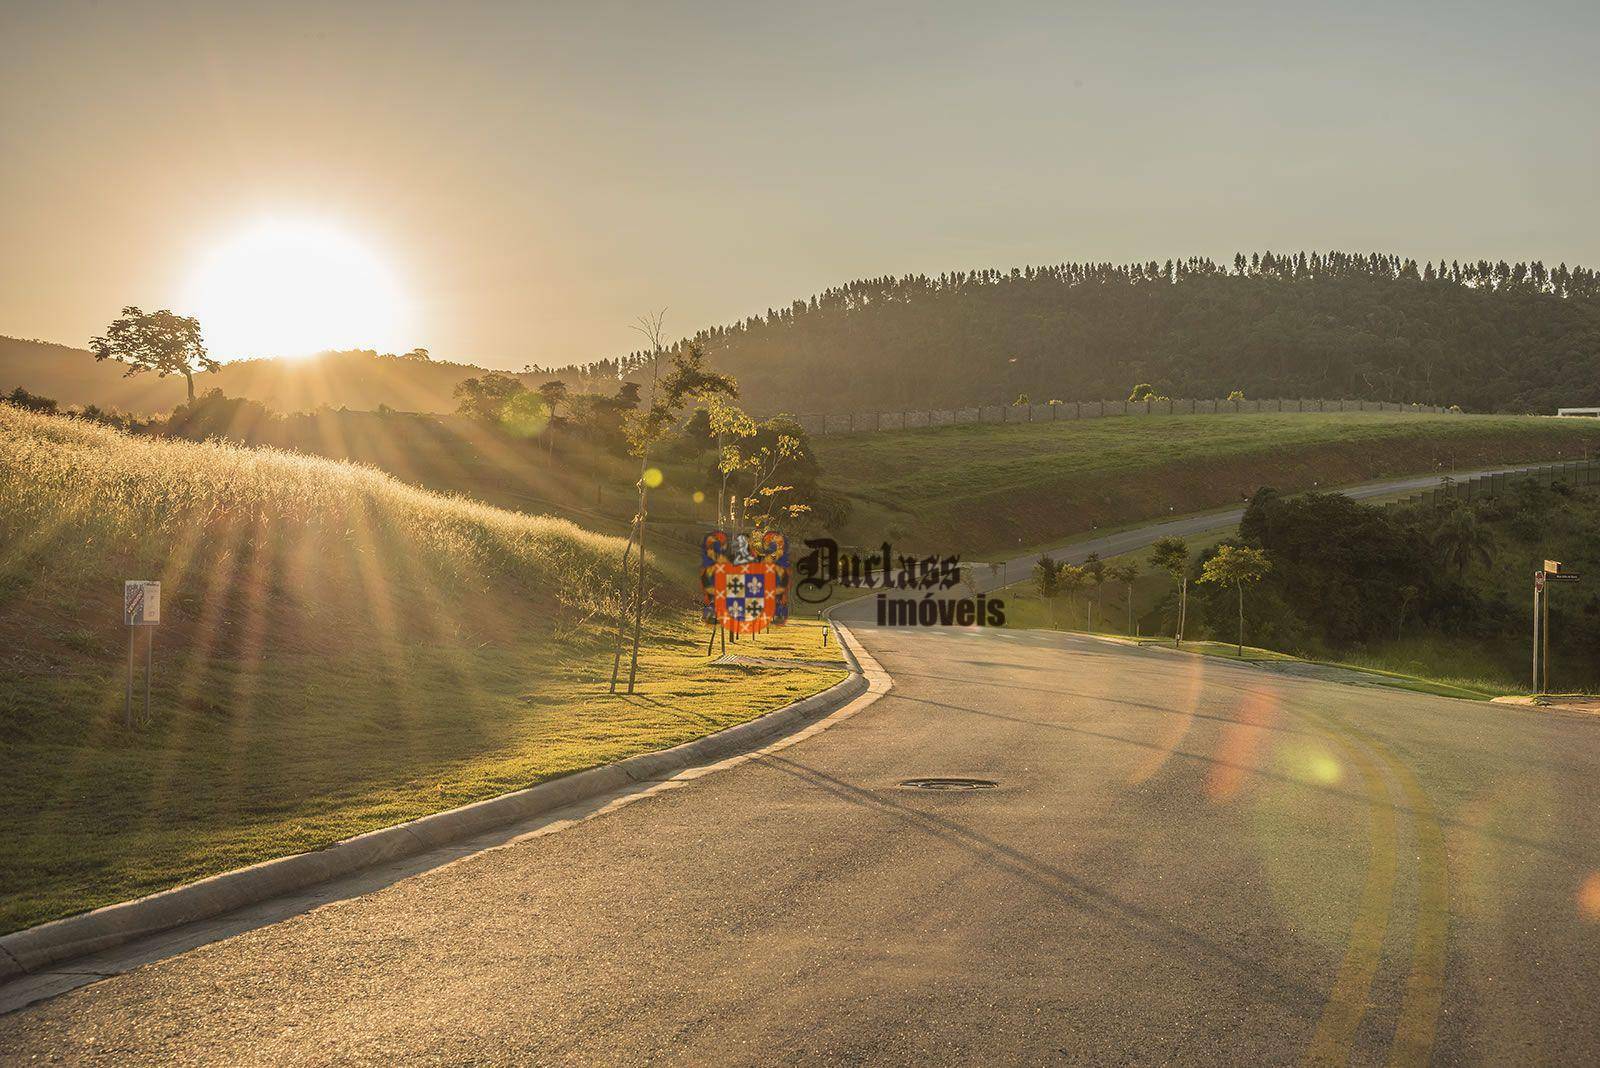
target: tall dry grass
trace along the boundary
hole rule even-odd
[[[559,519],[530,516],[415,488],[370,467],[272,450],[132,436],[105,427],[0,405],[0,572],[17,579],[40,570],[134,568],[153,574],[170,568],[176,556],[190,559],[213,552],[267,551],[313,562],[340,553],[369,557],[366,572],[402,572],[445,595],[492,588],[582,615],[615,610],[621,542]]]

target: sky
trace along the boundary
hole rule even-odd
[[[0,333],[83,345],[128,303],[179,310],[207,286],[236,284],[206,265],[265,225],[321,228],[380,268],[379,290],[401,295],[372,314],[370,346],[501,367],[582,363],[638,347],[630,323],[659,308],[673,336],[765,311],[857,277],[1080,260],[1138,261],[1271,248],[1377,250],[1424,258],[1521,259],[1600,265],[1597,207],[1600,6],[1592,3],[812,3],[314,3],[0,2]],[[266,302],[232,324],[223,358],[241,355],[298,311]],[[312,276],[306,284],[336,302],[339,288]]]

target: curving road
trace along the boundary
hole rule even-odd
[[[893,690],[822,732],[645,795],[597,816],[141,967],[0,1018],[0,1063],[52,1058],[104,1064],[545,1063],[1597,1063],[1600,974],[1600,720],[1271,674],[1254,667],[1058,634],[981,629],[855,629],[865,660],[893,676]],[[978,792],[930,792],[897,785],[917,776],[974,776],[998,785]]]

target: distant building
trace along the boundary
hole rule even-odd
[[[1600,407],[1574,407],[1572,408],[1558,408],[1557,415],[1564,417],[1583,417],[1600,418]]]

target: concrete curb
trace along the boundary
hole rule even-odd
[[[848,641],[839,641],[849,667],[850,677],[823,691],[749,721],[684,744],[569,775],[524,789],[352,837],[315,851],[270,860],[132,900],[0,936],[0,983],[79,957],[306,888],[379,864],[453,843],[599,796],[640,781],[661,778],[691,766],[712,763],[807,721],[831,714],[869,690],[870,682]]]

